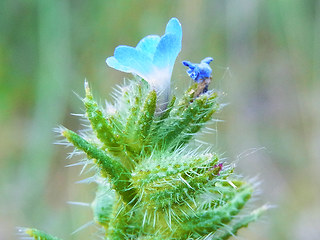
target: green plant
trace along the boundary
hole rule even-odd
[[[95,199],[92,204],[95,222],[104,229],[106,239],[208,239],[223,240],[237,234],[238,229],[245,227],[251,222],[256,220],[268,207],[264,206],[244,214],[239,214],[254,193],[254,185],[234,174],[234,167],[220,160],[219,154],[198,148],[194,149],[191,145],[197,134],[221,107],[219,90],[207,90],[211,79],[211,69],[209,65],[213,58],[206,58],[199,65],[185,61],[184,65],[189,67],[188,73],[195,82],[179,99],[169,93],[170,80],[174,60],[180,51],[182,34],[180,24],[177,19],[172,19],[168,24],[165,35],[161,37],[148,36],[141,41],[136,48],[122,46],[115,51],[115,56],[107,59],[109,65],[120,70],[137,74],[143,78],[137,77],[127,82],[115,95],[116,102],[104,108],[94,100],[89,85],[85,82],[85,96],[83,100],[86,111],[85,116],[91,124],[91,131],[79,134],[63,127],[58,130],[76,150],[87,155],[87,159],[82,163],[92,165],[95,170],[94,179],[98,186]],[[35,229],[23,229],[19,231],[36,239],[45,240],[58,239]],[[169,77],[169,82],[164,83]]]

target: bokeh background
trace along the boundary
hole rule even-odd
[[[242,239],[264,239],[285,240],[320,239],[320,189],[319,185],[320,121],[320,1],[280,0],[164,0],[160,1],[146,0],[137,1],[113,0],[29,0],[1,0],[0,5],[0,225],[0,239],[17,239],[15,226],[36,227],[66,239],[95,239],[97,228],[91,225],[72,235],[69,234],[92,219],[91,208],[67,205],[67,201],[91,202],[96,187],[92,184],[75,184],[86,176],[79,176],[80,167],[65,168],[65,165],[73,163],[78,159],[65,159],[70,149],[52,144],[58,139],[52,129],[62,124],[74,130],[82,128],[78,117],[69,114],[82,112],[82,104],[76,94],[83,96],[83,81],[87,78],[99,100],[109,99],[113,87],[130,76],[107,67],[104,59],[112,55],[115,47],[121,44],[135,46],[142,37],[150,34],[163,34],[167,21],[174,16],[180,19],[183,29],[183,46],[175,66],[173,78],[174,91],[179,94],[191,83],[180,61],[185,60],[196,62],[207,56],[213,56],[214,81],[212,87],[225,91],[224,102],[230,104],[215,117],[224,121],[212,125],[219,132],[201,138],[211,144],[230,161],[236,161],[239,174],[260,179],[261,198],[253,204],[259,205],[267,201],[275,207],[258,222],[239,232]]]

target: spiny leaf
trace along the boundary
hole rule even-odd
[[[194,99],[194,95],[198,86],[198,84],[196,83],[192,85],[191,85],[188,90],[184,93],[184,95],[178,103],[177,107],[176,108],[172,113],[173,116],[177,116],[181,114],[189,105]]]
[[[132,239],[136,239],[140,229],[139,223],[141,223],[141,219],[136,219],[140,217],[139,216],[130,214],[131,210],[132,212],[132,207],[123,203],[120,201],[116,201],[116,204],[114,205],[112,214],[108,230],[106,234],[107,239],[114,240]]]
[[[248,215],[242,217],[233,224],[232,226],[225,230],[225,233],[221,236],[214,239],[216,240],[226,240],[233,236],[237,235],[238,230],[242,228],[247,227],[249,223],[256,221],[262,214],[266,212],[269,208],[267,205],[265,205],[253,211]]]
[[[132,178],[133,186],[138,190],[138,194],[142,196],[142,201],[149,203],[145,207],[156,209],[179,204],[179,206],[183,205],[184,201],[188,201],[208,186],[214,185],[214,181],[220,181],[231,174],[232,170],[228,167],[224,167],[221,171],[222,166],[221,164],[217,164],[218,160],[217,156],[209,154],[188,159],[186,158],[182,161],[175,161],[175,158],[167,158],[164,163],[154,166],[154,164],[150,164],[150,166],[139,168],[132,174]]]
[[[160,122],[169,117],[170,113],[172,110],[176,101],[176,97],[174,96],[172,96],[172,98],[168,105],[166,110],[165,111],[160,117],[159,122]]]
[[[164,147],[168,147],[171,143],[173,140],[177,140],[180,136],[183,130],[190,126],[194,119],[196,119],[198,114],[200,113],[207,100],[207,95],[201,95],[201,96],[193,101],[181,114],[177,120],[171,121],[170,126],[168,123],[165,130],[164,128],[163,130],[165,133],[164,140],[159,139],[161,140],[157,143],[164,146]]]
[[[250,186],[244,186],[238,190],[233,198],[225,204],[210,210],[208,210],[197,212],[192,218],[191,216],[184,221],[183,228],[187,232],[184,234],[188,234],[194,232],[203,235],[213,232],[227,224],[232,220],[234,216],[238,214],[239,212],[250,198],[253,190]]]
[[[139,115],[141,103],[142,101],[142,86],[140,85],[137,86],[138,89],[136,94],[132,94],[134,99],[132,104],[130,104],[130,106],[126,123],[125,129],[125,133],[128,137],[127,136],[127,140],[129,140],[133,133],[135,128],[136,128],[136,124],[135,124]]]
[[[84,104],[86,108],[86,113],[89,120],[91,124],[92,128],[101,142],[106,145],[107,148],[111,151],[121,151],[121,150],[117,141],[116,137],[114,135],[114,131],[103,114],[103,111],[93,99],[89,86],[87,82],[85,82],[85,86],[86,96],[83,100]]]
[[[153,129],[152,130],[153,133],[157,135],[158,133],[159,135],[158,130],[162,125],[164,122],[169,116],[171,112],[174,108],[174,105],[176,101],[176,97],[174,96],[173,96],[167,107],[167,108],[164,113],[163,112],[160,116],[156,121],[157,121]]]
[[[95,200],[93,201],[91,205],[93,210],[94,218],[94,219],[97,223],[101,225],[107,230],[111,219],[111,215],[114,202],[116,197],[114,191],[109,188],[108,186],[99,184],[96,194]]]
[[[130,183],[130,174],[127,169],[118,162],[109,157],[105,152],[87,141],[71,130],[66,129],[62,131],[62,135],[71,143],[77,148],[83,151],[87,154],[89,158],[92,158],[96,160],[96,164],[100,167],[102,176],[108,176],[113,184],[116,191],[121,195],[125,202],[130,203],[134,200],[135,194],[135,190],[131,188]]]
[[[208,101],[203,108],[202,113],[201,113],[197,115],[191,125],[185,129],[184,134],[184,135],[181,140],[177,144],[178,146],[188,143],[195,133],[199,132],[200,130],[205,124],[207,122],[211,119],[213,114],[218,110],[220,109],[220,105],[216,102],[217,95],[218,94],[214,93],[209,97]]]
[[[31,237],[35,240],[61,240],[61,239],[48,234],[42,231],[40,231],[34,228],[20,228],[19,230],[19,234],[22,235],[27,235]]]
[[[146,99],[137,123],[138,128],[136,133],[138,136],[138,140],[143,139],[143,140],[148,136],[151,125],[153,121],[155,110],[156,109],[157,95],[155,90],[154,90],[149,93],[149,94]],[[139,141],[142,143],[143,145],[143,141]]]

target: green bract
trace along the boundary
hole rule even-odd
[[[185,60],[184,64],[189,67],[188,73],[196,83],[190,87],[180,99],[169,94],[172,69],[176,58],[181,49],[182,29],[179,20],[173,17],[168,23],[165,34],[161,37],[152,35],[143,38],[135,48],[124,46],[117,47],[113,56],[107,59],[108,65],[118,70],[135,74],[145,79],[137,78],[127,83],[115,94],[116,103],[112,104],[108,103],[105,109],[95,101],[87,82],[85,82],[85,96],[83,100],[87,118],[91,126],[90,131],[80,134],[62,127],[58,130],[75,149],[87,155],[87,159],[84,164],[91,164],[96,171],[94,179],[98,185],[95,200],[91,203],[95,221],[104,231],[103,239],[113,240],[132,239],[140,240],[199,239],[223,240],[235,235],[239,229],[245,227],[251,222],[256,220],[267,208],[266,206],[239,214],[253,194],[254,186],[233,174],[233,167],[221,161],[218,154],[205,150],[193,149],[192,144],[195,136],[221,107],[219,92],[214,90],[208,91],[212,71],[208,64],[213,60],[207,57],[199,64],[193,64]],[[19,232],[38,240],[56,240],[58,239],[35,229],[22,228]]]
[[[123,239],[220,239],[227,239],[237,233],[238,229],[245,227],[251,222],[256,220],[268,207],[264,206],[251,212],[247,210],[239,215],[253,194],[254,186],[233,174],[233,166],[221,162],[218,154],[207,151],[193,150],[189,144],[193,142],[195,134],[211,119],[213,114],[220,109],[219,99],[221,95],[216,91],[209,91],[196,97],[194,94],[198,87],[197,83],[190,87],[180,99],[173,96],[164,112],[156,112],[157,94],[147,82],[141,79],[136,79],[121,88],[116,97],[116,101],[112,106],[108,104],[112,111],[101,106],[94,100],[87,82],[85,86],[86,95],[83,101],[86,111],[86,117],[90,121],[93,135],[81,135],[65,128],[61,128],[61,134],[78,150],[86,154],[88,159],[86,163],[95,165],[98,188],[95,199],[92,204],[95,222],[103,228],[105,233],[104,238],[112,240]],[[35,239],[48,240],[55,238],[34,229],[21,229],[22,232],[31,236]]]

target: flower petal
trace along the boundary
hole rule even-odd
[[[195,67],[195,65],[189,61],[183,61],[182,64],[190,68],[190,69],[194,69]]]
[[[161,38],[154,55],[153,62],[159,69],[168,68],[169,68],[171,73],[175,61],[177,56],[181,50],[182,32],[182,30],[181,25],[178,19],[174,18],[173,18],[171,19],[170,19],[166,27],[166,33]]]
[[[133,71],[129,68],[120,64],[116,58],[112,56],[113,57],[108,57],[106,60],[106,62],[108,66],[120,71],[129,73]]]
[[[182,30],[180,22],[175,18],[171,18],[167,24],[165,33],[161,38],[156,35],[150,35],[142,39],[135,48],[127,46],[119,46],[115,49],[114,56],[107,59],[106,61],[109,66],[121,71],[136,74],[145,79],[161,96],[164,100],[159,102],[165,103],[167,100],[170,88],[170,83],[173,67],[177,56],[181,50]]]
[[[181,39],[180,37],[174,34],[170,33],[163,36],[162,36],[160,41],[155,52],[153,60],[154,65],[159,69],[161,69],[168,68],[172,70],[175,61],[181,49]]]
[[[158,43],[159,45],[160,40],[160,36],[156,35],[150,35],[148,36],[147,36],[140,41],[136,47],[136,49],[142,51],[142,52],[150,57],[150,59],[153,59],[154,54],[156,50]]]
[[[203,63],[210,64],[211,61],[212,63],[213,59],[212,57],[207,57],[200,62]]]
[[[118,46],[115,50],[114,55],[115,59],[125,68],[130,70],[130,72],[138,75],[146,79],[149,74],[153,71],[153,67],[152,62],[149,56],[148,56],[141,51],[140,51],[135,48],[127,46]]]
[[[182,39],[182,28],[180,23],[178,19],[176,18],[171,18],[168,23],[166,27],[166,31],[165,32],[166,34],[170,33],[174,34],[178,36],[178,38]]]

